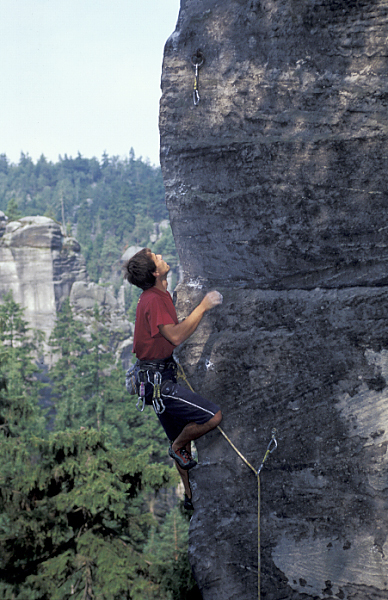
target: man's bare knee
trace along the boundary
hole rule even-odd
[[[222,414],[220,409],[210,420],[209,423],[212,427],[213,428],[217,427],[220,423],[222,419]]]

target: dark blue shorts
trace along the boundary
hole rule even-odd
[[[193,422],[199,424],[203,424],[210,420],[220,409],[216,404],[185,387],[171,380],[167,380],[162,383],[161,396],[166,410],[161,414],[157,415],[169,439],[173,442],[188,423]]]
[[[177,383],[173,370],[169,370],[162,373],[161,396],[165,409],[163,413],[157,415],[170,441],[174,441],[188,423],[193,422],[203,424],[210,420],[220,409],[216,404],[185,387]],[[150,382],[153,376],[150,376],[146,385],[146,398],[147,404],[152,404],[152,399],[153,387]]]

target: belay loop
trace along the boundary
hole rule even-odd
[[[194,88],[193,93],[193,101],[195,107],[199,104],[200,99],[198,87],[199,73],[199,69],[202,65],[204,61],[203,55],[200,49],[198,49],[195,54],[191,57],[191,62],[195,70]]]

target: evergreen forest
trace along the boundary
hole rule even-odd
[[[47,374],[39,371],[37,358],[42,352],[42,334],[30,330],[22,308],[9,292],[0,301],[0,598],[7,600],[194,600],[200,598],[187,559],[188,515],[176,493],[179,478],[167,455],[164,433],[150,407],[141,414],[136,408],[136,399],[125,391],[123,369],[110,350],[108,327],[96,305],[88,332],[81,320],[75,318],[69,300],[63,303],[49,342],[56,359]],[[156,224],[168,218],[160,169],[136,159],[132,150],[127,160],[102,156],[103,160],[65,157],[53,165],[42,156],[36,164],[23,154],[18,165],[11,164],[3,154],[0,158],[0,207],[11,220],[30,215],[47,215],[59,221],[81,244],[90,278],[96,282],[113,283],[119,269],[119,259],[127,246],[154,243],[153,248],[177,264],[175,246],[169,226],[154,236]]]
[[[118,261],[128,246],[144,246],[157,237],[153,250],[164,255],[174,271],[177,266],[176,250],[170,226],[166,227],[159,237],[158,224],[169,218],[165,203],[163,180],[160,167],[155,167],[135,156],[132,148],[127,158],[102,156],[101,160],[84,158],[79,154],[75,159],[66,155],[55,163],[50,162],[42,155],[36,163],[22,152],[18,165],[10,163],[5,154],[0,154],[0,209],[12,220],[25,216],[43,215],[52,218],[61,223],[67,234],[75,237],[81,246],[90,279],[96,282],[111,282],[119,276]]]

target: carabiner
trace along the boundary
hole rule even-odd
[[[146,372],[141,371],[140,370],[138,374],[139,382],[139,393],[138,400],[136,404],[136,407],[139,412],[143,412],[145,407],[145,381],[142,381],[142,378],[144,378],[144,373]],[[141,402],[142,406],[140,407]]]
[[[273,452],[277,447],[277,442],[276,438],[277,430],[274,428],[271,433],[272,435],[271,439],[267,447],[264,457],[260,466],[258,470],[257,471],[258,478],[263,467],[265,462],[270,454],[274,453]]]
[[[144,397],[139,396],[138,399],[137,404],[136,402],[136,407],[139,412],[143,412],[145,408],[145,397],[143,396]],[[140,403],[142,403],[142,405],[140,408]]]
[[[193,94],[193,102],[194,106],[197,106],[199,104],[200,98],[199,94],[197,89],[194,89]]]
[[[268,445],[267,450],[270,454],[276,449],[278,445],[277,442],[276,438],[277,430],[274,428],[271,433],[272,433],[272,437]],[[271,445],[273,444],[273,446],[271,449]]]

